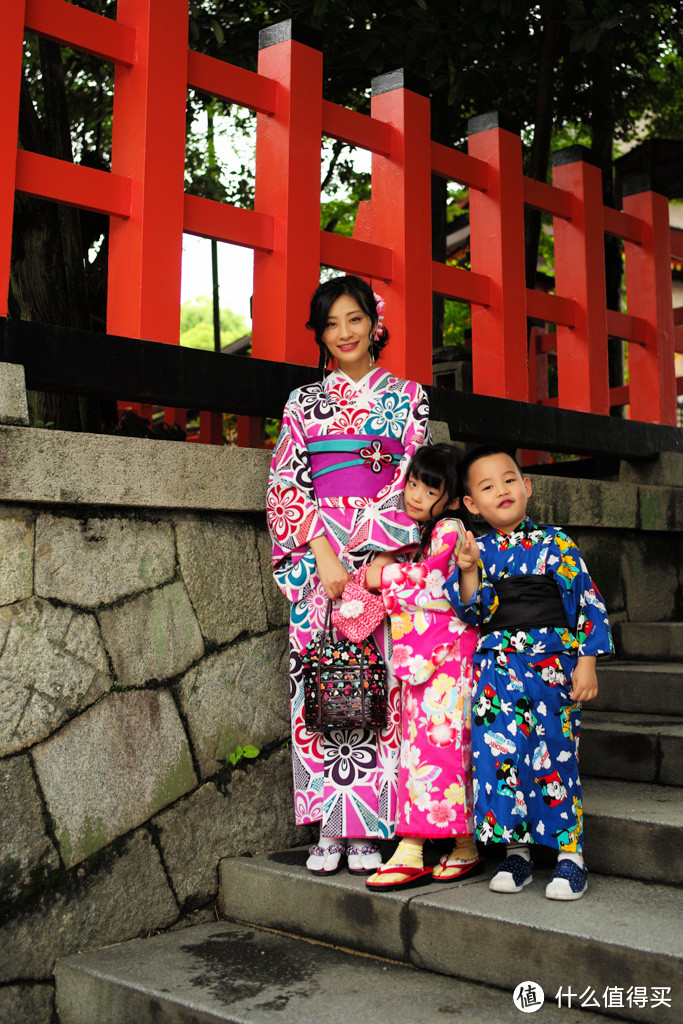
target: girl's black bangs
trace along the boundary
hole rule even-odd
[[[427,466],[416,469],[412,468],[411,473],[414,477],[428,487],[440,492],[443,488],[445,483],[445,479],[442,473],[432,470]]]

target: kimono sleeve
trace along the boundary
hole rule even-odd
[[[558,530],[550,549],[546,564],[557,580],[569,628],[578,640],[578,656],[594,656],[614,653],[614,645],[607,612],[602,596],[589,575],[588,570],[577,546],[566,534]]]
[[[444,584],[456,562],[458,549],[465,533],[459,520],[448,519],[437,524],[432,535],[428,556],[420,563],[397,563],[383,567],[381,581],[382,596],[388,612],[442,611],[444,606]]]
[[[419,528],[406,517],[403,498],[408,466],[417,450],[427,444],[431,443],[429,424],[429,403],[423,388],[415,382],[405,380],[402,392],[396,396],[396,406],[407,403],[408,411],[401,439],[404,447],[404,452],[391,480],[364,509],[360,510],[354,524],[354,529],[345,549],[349,552],[382,551],[391,551],[417,544],[419,540]]]
[[[477,543],[482,557],[478,561],[478,585],[471,598],[468,602],[462,602],[460,594],[460,571],[456,564],[454,571],[448,578],[444,586],[444,593],[458,618],[470,625],[479,627],[488,622],[495,613],[499,605],[499,601],[494,585],[488,576],[484,565],[485,545],[484,539],[479,539]]]
[[[277,584],[290,601],[300,600],[313,586],[316,569],[315,560],[308,545],[311,539],[325,534],[325,527],[319,509],[312,482],[302,414],[293,392],[284,410],[280,435],[273,453],[266,499],[267,523],[273,543],[274,576]]]

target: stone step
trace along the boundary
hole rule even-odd
[[[323,1024],[354,1021],[372,1024],[400,1024],[411,1021],[422,1024],[442,1024],[451,1017],[461,1024],[519,1024],[520,1014],[510,992],[396,963],[234,923],[217,923],[138,940],[60,960],[55,969],[57,1003],[61,1024],[203,1024],[214,1021],[247,1024]],[[541,1019],[548,1024],[574,1024],[579,1003],[559,1009],[554,1000],[557,991],[547,991]],[[583,1010],[581,1024],[597,1024],[605,1018]],[[532,980],[520,975],[519,982]]]
[[[582,783],[585,821],[585,856],[591,871],[669,885],[683,885],[683,793],[680,788],[613,780],[586,778]]]
[[[628,622],[615,624],[614,629],[615,648],[620,658],[647,661],[670,662],[683,661],[683,622],[665,622],[643,623]]]
[[[596,711],[592,702],[583,707],[580,747],[580,766],[582,778],[593,776],[679,786],[683,785],[683,719],[669,716]]]
[[[610,711],[683,716],[683,663],[663,663],[657,658],[649,662],[641,662],[622,660],[606,661],[597,665],[599,692],[597,698],[588,705],[592,709]]]
[[[680,929],[683,895],[676,888],[592,874],[587,895],[575,903],[548,901],[543,894],[551,868],[535,868],[533,884],[517,895],[499,895],[488,890],[487,875],[454,885],[431,885],[398,893],[374,894],[365,887],[364,880],[344,871],[327,879],[312,875],[304,869],[305,850],[222,861],[220,868],[222,909],[229,918],[295,934],[408,963],[424,969],[514,990],[521,980],[538,982],[552,1000],[560,989],[600,1002],[611,989],[624,1005],[611,1011],[627,1019],[661,1024],[669,1012],[676,1019],[683,997],[683,964]],[[626,993],[631,985],[645,990],[647,1005],[628,1007]],[[668,1010],[650,1004],[658,988],[664,990],[672,1005]],[[394,1018],[398,1021],[423,1021],[422,1013]],[[479,1019],[487,1022],[502,1019],[480,1010]]]

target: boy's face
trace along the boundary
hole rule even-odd
[[[525,519],[527,502],[532,492],[532,486],[529,478],[523,478],[519,469],[511,457],[503,453],[496,453],[479,459],[470,466],[468,477],[469,487],[469,494],[464,497],[464,502],[470,513],[481,515],[488,524],[498,531],[508,533],[513,531]]]

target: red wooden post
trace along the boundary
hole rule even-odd
[[[199,442],[217,445],[223,445],[223,415],[219,413],[207,411],[200,411],[200,419]]]
[[[259,37],[258,73],[278,82],[274,115],[259,113],[257,119],[255,210],[274,218],[274,247],[272,252],[255,251],[252,344],[252,354],[256,357],[308,365],[317,363],[318,353],[311,334],[305,330],[311,296],[319,281],[320,267],[320,155],[322,124],[322,67],[321,40],[318,33],[289,20],[262,30]]]
[[[25,0],[6,0],[3,10],[2,27],[0,34],[0,97],[2,104],[2,128],[0,132],[0,316],[6,316],[9,287],[17,156],[17,146],[20,90],[22,75],[23,46],[25,15]]]
[[[571,219],[554,217],[554,249],[556,293],[576,302],[576,323],[571,327],[557,324],[558,404],[563,408],[609,415],[610,402],[609,392],[603,199],[601,170],[589,162],[590,153],[582,147],[576,146],[556,152],[553,157],[553,184],[573,194],[574,213]]]
[[[625,212],[640,218],[645,224],[645,237],[642,245],[624,242],[627,301],[628,314],[643,318],[647,324],[647,340],[644,346],[633,343],[629,346],[630,415],[632,419],[673,425],[677,423],[675,364],[675,330],[672,295],[669,199],[648,189],[644,191],[642,179],[624,182],[623,208]]]
[[[382,358],[382,364],[399,376],[432,385],[432,361],[431,198],[430,105],[424,84],[401,70],[376,77],[372,82],[371,116],[392,126],[392,152],[388,156],[372,154],[371,241],[393,252],[393,276],[389,282],[374,282],[375,289],[386,299],[386,322],[392,338]]]
[[[178,343],[182,249],[186,96],[187,76],[188,0],[118,0],[117,19],[136,28],[136,63],[131,67],[116,67],[112,151],[112,172],[132,178],[132,208],[130,218],[112,218],[110,231],[107,330],[111,333],[157,341]]]
[[[471,271],[489,278],[491,285],[489,305],[472,304],[473,389],[475,393],[526,401],[528,396],[526,302],[524,259],[524,215],[522,150],[519,136],[505,127],[497,112],[471,119],[468,126],[468,153],[489,165],[487,190],[470,189]]]

